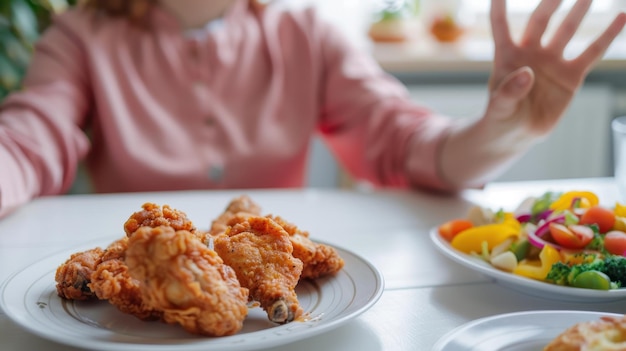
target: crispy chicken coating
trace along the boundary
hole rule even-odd
[[[205,245],[192,233],[186,230],[176,230],[169,226],[152,227],[139,227],[131,236],[126,254],[126,261],[131,276],[141,282],[140,286],[143,296],[150,306],[163,312],[163,320],[168,323],[179,324],[186,330],[192,333],[213,336],[233,335],[243,327],[243,321],[247,315],[248,290],[241,287],[233,270],[225,264],[219,256]]]
[[[134,213],[123,223],[126,236],[112,243],[104,250],[97,248],[76,253],[57,268],[55,277],[58,296],[68,299],[87,299],[96,297],[107,301],[123,312],[144,320],[161,320],[171,324],[178,324],[191,333],[212,336],[232,335],[239,331],[248,312],[247,301],[258,302],[273,323],[289,323],[303,314],[295,290],[299,280],[305,278],[313,279],[339,271],[345,264],[334,248],[311,241],[308,233],[280,217],[271,215],[262,216],[260,207],[245,194],[232,200],[221,215],[213,221],[208,231],[197,230],[186,214],[167,205],[160,206],[149,202],[143,204],[141,210]]]
[[[340,257],[338,253],[334,248],[324,244],[313,242],[309,237],[309,233],[301,230],[295,225],[278,216],[269,215],[266,217],[270,218],[283,227],[290,237],[293,247],[293,256],[299,259],[303,262],[303,270],[301,276],[302,279],[315,279],[327,275],[336,273],[344,267],[344,260]]]
[[[216,236],[214,242],[215,250],[224,261],[228,265],[234,269],[242,286],[247,287],[250,291],[250,300],[257,301],[268,315],[269,320],[278,323],[287,323],[302,315],[303,311],[299,304],[295,290],[302,270],[302,262],[292,256],[293,248],[288,234],[280,225],[268,218],[255,216],[233,226],[223,234]]]
[[[58,268],[55,277],[57,284],[57,291],[60,297],[67,299],[82,300],[93,298],[106,300],[123,312],[133,315],[142,320],[154,320],[160,318],[161,313],[145,305],[138,286],[138,282],[130,277],[124,261],[125,252],[128,241],[128,237],[124,237],[112,243],[104,250],[99,247],[73,254],[67,261]]]
[[[261,214],[261,207],[257,204],[247,195],[241,195],[233,199],[228,205],[225,212],[229,212],[234,213],[244,212],[252,214]]]
[[[95,297],[94,293],[89,287],[91,276],[102,259],[103,251],[100,247],[72,254],[66,261],[57,268],[55,276],[56,286],[57,292],[59,296],[66,299],[79,300],[87,300]]]
[[[268,215],[266,216],[282,226],[289,235],[293,248],[293,256],[301,260],[303,264],[303,270],[301,275],[301,279],[315,279],[329,274],[333,274],[342,269],[344,265],[344,261],[339,255],[335,249],[327,245],[313,242],[309,237],[309,233],[300,229],[295,225],[278,216]],[[225,232],[227,228],[243,222],[249,217],[261,215],[261,207],[257,204],[247,195],[242,195],[232,200],[222,214],[212,222],[211,227],[210,234],[214,236],[221,233]]]
[[[161,318],[162,312],[146,304],[139,287],[139,282],[130,276],[125,260],[126,250],[128,246],[128,238],[124,237],[109,245],[103,254],[101,264],[100,262],[91,276],[91,282],[89,285],[91,289],[99,299],[106,300],[121,311],[132,315],[142,320],[157,320]]]
[[[569,328],[552,340],[549,344],[544,347],[543,351],[578,351],[582,350],[589,351],[617,351],[626,350],[626,317],[619,318],[606,316],[602,317],[598,320],[577,323]]]
[[[233,199],[227,206],[223,213],[219,215],[216,219],[212,221],[209,233],[214,236],[224,233],[229,227],[241,222],[245,221],[248,217],[261,215],[261,209],[248,195],[242,195]]]
[[[125,233],[129,236],[136,231],[139,227],[146,226],[150,227],[169,226],[177,230],[186,230],[193,233],[197,230],[196,229],[192,221],[188,219],[187,215],[183,212],[172,208],[168,205],[164,205],[161,207],[156,204],[147,202],[142,205],[142,210],[132,214],[124,224]]]

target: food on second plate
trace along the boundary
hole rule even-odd
[[[536,280],[559,285],[593,289],[608,290],[626,286],[626,206],[617,202],[612,208],[601,205],[596,194],[589,191],[571,191],[563,193],[549,192],[525,200],[514,212],[507,212],[501,209],[495,212],[488,208],[473,207],[465,218],[457,218],[440,225],[438,231],[442,238],[450,243],[453,248],[484,260],[498,269]]]
[[[232,200],[223,213],[213,221],[208,231],[199,231],[185,213],[166,205],[160,206],[153,203],[145,203],[140,211],[131,214],[124,224],[125,236],[115,241],[104,249],[97,248],[75,253],[57,268],[55,278],[58,296],[65,299],[82,300],[97,298],[108,301],[121,311],[146,321],[155,320],[179,324],[189,332],[211,336],[233,335],[241,329],[249,307],[258,303],[267,313],[270,320],[276,323],[286,323],[296,320],[304,313],[298,302],[295,287],[300,280],[333,274],[342,269],[344,262],[333,247],[310,241],[307,232],[299,230],[296,226],[272,215],[260,216],[261,208],[247,196],[241,196]]]
[[[549,344],[544,347],[543,351],[619,351],[626,350],[626,317],[619,318],[606,316],[596,320],[577,323],[569,328],[552,340]]]

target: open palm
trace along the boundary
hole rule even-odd
[[[530,17],[526,29],[518,42],[514,42],[510,33],[506,16],[506,0],[491,0],[491,23],[495,46],[494,66],[489,86],[491,97],[484,119],[506,121],[511,127],[524,128],[533,135],[545,135],[551,131],[564,113],[578,89],[595,62],[601,58],[608,47],[623,28],[626,22],[626,13],[621,13],[613,21],[581,54],[572,59],[566,59],[563,54],[566,47],[574,35],[591,4],[592,0],[578,0],[550,38],[543,39],[550,20],[560,4],[561,0],[543,0]]]

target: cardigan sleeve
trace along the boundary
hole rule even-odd
[[[438,151],[450,128],[451,119],[436,114],[412,101],[405,86],[392,76],[383,71],[370,54],[356,48],[328,23],[314,19],[312,38],[317,44],[323,65],[323,81],[321,85],[322,106],[321,133],[344,167],[355,177],[379,186],[404,187],[418,187],[440,190],[448,190],[438,171]]]

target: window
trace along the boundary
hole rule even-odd
[[[584,42],[590,40],[600,33],[617,14],[620,11],[626,11],[626,0],[594,0],[588,13],[582,23],[576,36],[580,40]],[[485,0],[457,0],[465,11],[473,18],[474,30],[476,36],[481,37],[490,36],[489,19],[489,6],[490,2]],[[541,0],[527,0],[523,1],[507,0],[507,9],[509,16],[509,22],[513,35],[519,35],[525,26],[531,12],[537,7]],[[577,0],[564,0],[554,16],[548,28],[548,35],[555,25],[557,25],[568,12]],[[438,0],[420,0],[425,4],[432,2],[436,2]]]
[[[626,0],[594,0],[588,13],[583,22],[582,29],[591,29],[595,31],[602,26],[606,26],[611,19],[620,11],[626,11]],[[539,4],[541,0],[514,1],[510,0],[506,2],[511,24],[514,29],[519,26],[523,26],[529,15]],[[489,1],[481,0],[459,0],[463,7],[480,21],[479,22],[488,23]],[[577,0],[564,0],[554,16],[557,21],[565,15]],[[421,0],[427,2],[437,0]],[[502,0],[493,0],[497,2]]]
[[[540,2],[540,0],[527,0],[525,1],[508,1],[507,4],[508,11],[513,14],[525,14],[529,13],[534,9],[535,9]],[[623,6],[626,1],[620,0],[594,0],[590,11],[594,13],[608,12],[619,7],[620,2]],[[489,1],[481,0],[461,0],[468,8],[478,13],[487,13],[489,6]],[[572,6],[575,2],[575,0],[564,0],[559,10],[564,12],[564,11]]]

